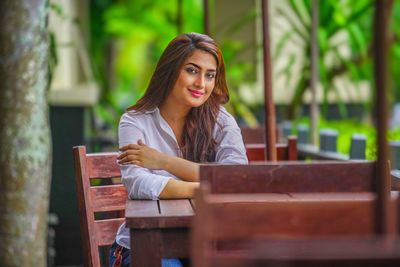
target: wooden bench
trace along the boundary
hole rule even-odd
[[[100,153],[86,154],[86,150],[85,146],[74,146],[73,152],[76,182],[79,209],[80,225],[82,243],[84,266],[100,266],[99,247],[104,246],[110,246],[114,240],[118,229],[124,220],[124,213],[127,196],[126,190],[122,184],[115,184],[107,183],[110,185],[94,185],[93,179],[109,179],[121,176],[120,169],[116,162],[118,153]],[[107,249],[106,251],[106,259],[108,259]]]
[[[247,157],[250,162],[259,161],[265,161],[265,142],[264,138],[265,132],[264,127],[253,128],[241,127],[241,132],[246,149]],[[277,161],[294,161],[298,159],[297,140],[297,136],[288,136],[287,140],[287,144],[281,143],[276,144],[277,156]]]
[[[249,165],[228,165],[204,164],[200,166],[200,182],[209,182],[212,193],[277,193],[336,192],[375,192],[376,188],[376,162],[366,161],[333,162],[324,161],[320,162],[292,162],[260,163]]]
[[[192,232],[192,253],[195,267],[216,266],[251,266],[245,263],[250,257],[256,248],[259,252],[261,245],[256,243],[265,240],[266,249],[272,249],[271,242],[278,242],[287,241],[286,246],[298,241],[307,238],[306,242],[310,243],[314,240],[328,239],[323,245],[326,246],[327,251],[318,251],[315,245],[308,248],[308,253],[293,254],[290,250],[275,251],[275,255],[269,250],[257,255],[259,260],[265,264],[267,262],[272,263],[282,259],[303,260],[313,260],[321,266],[339,257],[343,262],[348,264],[345,257],[340,258],[338,254],[334,255],[332,251],[344,255],[346,251],[338,247],[332,247],[331,242],[339,242],[337,238],[343,238],[350,242],[359,242],[367,246],[371,239],[375,238],[376,228],[375,212],[376,198],[375,193],[320,193],[304,194],[300,193],[286,194],[209,194],[209,188],[205,188],[203,184],[196,196],[196,212]],[[400,251],[393,248],[380,252],[385,258],[394,253],[395,263],[400,264]],[[398,205],[398,199],[397,195],[392,198],[390,211],[395,212]],[[391,228],[393,235],[397,232],[397,218],[393,217]],[[349,255],[347,250],[347,258],[357,265],[357,255]],[[373,252],[373,241],[370,247],[363,251]],[[360,262],[366,259],[368,255],[364,255]],[[326,254],[315,254],[316,251]],[[398,240],[396,249],[400,247]],[[297,246],[297,250],[302,248]]]

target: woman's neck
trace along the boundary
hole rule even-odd
[[[170,126],[175,125],[183,125],[185,122],[186,117],[188,114],[190,110],[190,108],[181,108],[177,105],[172,105],[174,104],[167,102],[169,101],[165,101],[162,105],[159,106],[160,113],[161,115],[167,122]]]
[[[175,107],[170,105],[168,105],[167,101],[160,105],[159,107],[160,113],[161,115],[171,128],[174,134],[175,134],[176,140],[180,148],[182,147],[182,140],[181,140],[187,114],[189,113],[190,109],[186,110],[182,109],[179,109],[179,106],[175,105]]]

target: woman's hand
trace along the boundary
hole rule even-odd
[[[164,155],[158,151],[154,149],[149,147],[142,142],[142,140],[139,140],[137,145],[135,144],[130,144],[119,149],[123,152],[118,158],[118,163],[122,165],[127,165],[132,164],[154,170],[162,169],[163,167],[162,160]]]

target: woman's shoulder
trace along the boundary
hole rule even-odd
[[[236,124],[236,121],[234,117],[222,106],[220,106],[218,117],[217,119],[219,123],[223,125],[223,126],[227,124],[232,124],[232,123]]]
[[[127,111],[122,115],[120,120],[120,124],[125,122],[130,123],[141,125],[144,121],[146,121],[152,116],[153,110],[151,111],[142,111],[131,110]]]

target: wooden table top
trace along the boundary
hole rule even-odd
[[[127,200],[127,202],[125,214],[127,227],[135,229],[164,228],[189,227],[193,216],[194,216],[194,204],[192,199],[177,199],[175,200]]]
[[[195,201],[192,199],[178,199],[174,200],[127,200],[125,214],[127,227],[135,229],[168,228],[190,227],[195,211]],[[331,201],[373,201],[376,197],[375,193],[365,192],[363,193],[278,193],[254,194],[243,196],[240,194],[221,194],[211,195],[212,198],[217,198],[228,202],[235,201],[252,201],[261,199],[270,201],[271,203],[282,202],[308,202]],[[396,200],[399,192],[391,192],[391,197],[392,201]]]

